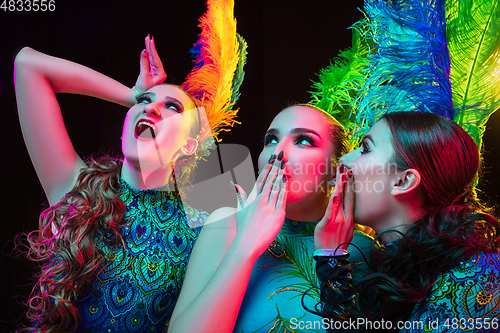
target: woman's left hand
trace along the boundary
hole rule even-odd
[[[167,76],[163,67],[163,65],[160,59],[155,46],[154,39],[148,35],[145,39],[145,44],[146,48],[141,52],[140,65],[140,74],[135,85],[132,89],[136,95],[146,91],[154,86],[158,85],[164,82]]]
[[[354,231],[353,224],[354,192],[354,181],[352,171],[344,173],[337,172],[337,183],[330,198],[329,203],[323,218],[316,226],[314,236],[314,241],[315,249],[347,249],[349,244],[352,240]]]

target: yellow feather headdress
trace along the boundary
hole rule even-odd
[[[199,106],[204,106],[211,132],[203,128],[200,137],[201,141],[215,137],[219,142],[218,135],[221,131],[229,131],[228,127],[232,127],[235,123],[239,123],[235,118],[238,110],[232,109],[239,96],[239,88],[243,80],[244,73],[243,69],[246,59],[246,43],[242,37],[236,33],[236,20],[234,16],[234,0],[207,0],[207,11],[200,19],[201,35],[191,51],[194,55],[195,66],[181,86],[187,92],[195,98]]]

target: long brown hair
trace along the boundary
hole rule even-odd
[[[473,188],[480,166],[479,151],[472,138],[458,125],[451,120],[434,114],[423,112],[396,112],[384,115],[383,119],[387,122],[392,134],[395,153],[395,162],[398,168],[404,170],[410,168],[417,170],[421,176],[421,186],[424,199],[423,206],[428,212],[423,218],[413,223],[397,242],[396,250],[386,251],[374,247],[372,254],[371,267],[373,273],[366,276],[356,285],[363,316],[375,320],[403,321],[408,319],[416,303],[426,298],[439,275],[452,264],[462,258],[483,252],[497,252],[500,245],[500,226],[498,221],[484,205],[476,199]],[[395,231],[387,230],[381,234]]]

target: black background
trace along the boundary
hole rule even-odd
[[[0,302],[0,332],[11,332],[19,324],[25,322],[23,305],[33,285],[32,269],[25,259],[12,257],[13,240],[16,235],[36,229],[39,215],[46,200],[26,150],[18,121],[12,72],[15,55],[25,45],[46,53],[74,61],[95,69],[129,86],[133,86],[139,72],[139,55],[144,46],[144,38],[148,33],[153,35],[168,76],[167,82],[181,84],[193,66],[188,51],[199,34],[198,19],[205,11],[205,3],[201,1],[137,1],[99,1],[93,0],[77,1],[55,0],[55,12],[12,12],[0,10],[0,146],[1,176],[0,221],[1,225]],[[273,118],[281,109],[294,102],[308,102],[311,82],[322,67],[326,66],[339,50],[351,46],[351,33],[348,29],[361,15],[357,8],[362,6],[362,1],[294,0],[236,0],[235,15],[238,21],[238,30],[248,42],[248,57],[245,80],[241,89],[241,97],[237,105],[240,109],[238,120],[243,123],[234,127],[232,132],[221,134],[222,142],[243,144],[249,148],[255,162],[262,147],[262,136]],[[72,95],[58,95],[68,132],[76,150],[84,157],[96,152],[120,152],[120,136],[126,109],[97,99]],[[499,178],[496,173],[500,166],[500,112],[490,119],[484,140],[486,152],[484,158],[486,169],[485,175],[479,186],[488,195],[492,204],[498,203]]]

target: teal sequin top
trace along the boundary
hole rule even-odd
[[[81,319],[78,332],[161,332],[166,329],[181,289],[189,257],[202,226],[208,216],[207,212],[198,211],[188,206],[184,206],[179,196],[172,192],[149,190],[135,190],[121,178],[121,198],[127,207],[125,217],[128,222],[121,233],[125,246],[109,247],[102,243],[96,244],[104,250],[105,258],[97,278],[84,296],[79,299],[77,305]]]

